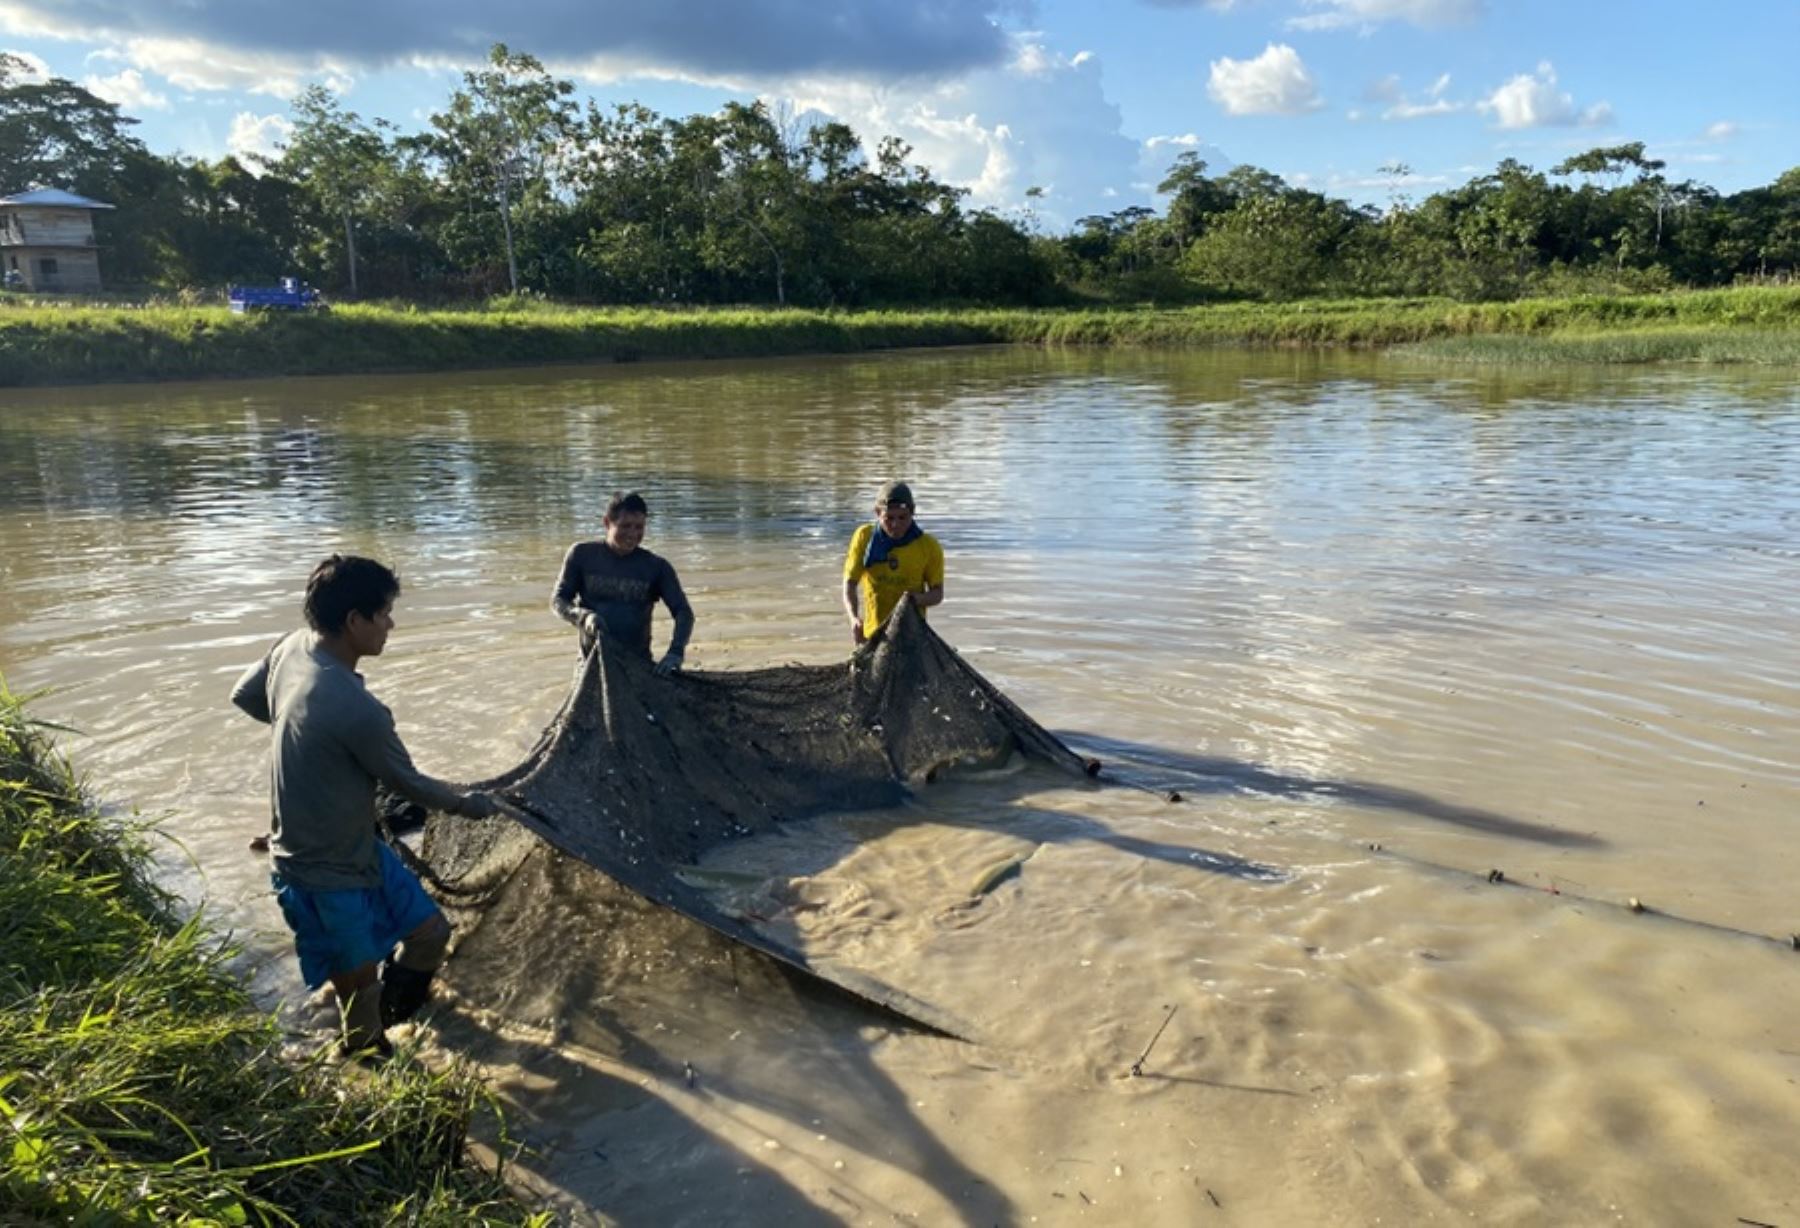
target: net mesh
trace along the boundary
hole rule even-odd
[[[569,901],[543,901],[547,877],[570,872],[546,867],[545,846],[609,877],[640,896],[895,1013],[948,1034],[967,1035],[962,1022],[859,969],[815,967],[805,953],[746,923],[680,874],[723,843],[770,833],[780,824],[822,813],[897,805],[909,788],[950,767],[993,765],[1019,752],[1076,776],[1092,769],[970,667],[908,603],[901,603],[878,636],[844,664],[656,676],[646,661],[599,645],[584,661],[569,695],[526,760],[504,774],[474,786],[500,793],[522,816],[518,822],[431,816],[422,849],[428,881],[463,933],[456,963],[466,968],[484,960],[480,947],[497,942],[519,963],[522,925],[550,925],[548,914]],[[505,959],[497,949],[484,962],[498,968]],[[495,933],[500,918],[509,918],[505,937]]]

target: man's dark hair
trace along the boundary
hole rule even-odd
[[[621,514],[632,513],[648,515],[647,505],[640,493],[634,491],[627,493],[614,492],[605,511],[605,519],[610,522],[616,521]]]
[[[399,577],[387,566],[368,558],[333,554],[312,571],[307,584],[304,606],[305,619],[311,628],[323,635],[342,634],[352,611],[371,618],[401,592]]]

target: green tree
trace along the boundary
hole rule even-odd
[[[1411,206],[1411,199],[1404,191],[1404,185],[1413,173],[1413,168],[1407,163],[1401,160],[1396,160],[1378,167],[1376,172],[1388,181],[1389,189],[1389,214],[1403,212]]]
[[[1183,250],[1204,232],[1211,220],[1230,211],[1238,201],[1219,179],[1206,176],[1207,163],[1191,150],[1179,155],[1157,188],[1158,193],[1172,197],[1167,213],[1167,221],[1172,240],[1178,248]]]
[[[1589,180],[1578,193],[1578,207],[1585,220],[1585,229],[1596,250],[1612,245],[1616,270],[1623,270],[1628,259],[1636,258],[1639,264],[1653,260],[1660,254],[1666,218],[1675,198],[1661,173],[1666,164],[1662,160],[1647,158],[1643,141],[1607,147],[1598,147],[1570,157],[1551,169],[1554,176],[1585,175]],[[1606,189],[1597,189],[1592,181],[1597,178],[1608,180]],[[1628,184],[1622,180],[1627,172],[1635,172],[1635,180]]]
[[[1523,292],[1533,274],[1544,264],[1547,251],[1555,249],[1555,229],[1559,211],[1557,194],[1544,176],[1514,159],[1504,159],[1492,173],[1426,200],[1416,211],[1421,231],[1447,243],[1444,288],[1458,297],[1477,299],[1514,297]]]
[[[491,48],[486,69],[464,72],[463,87],[453,94],[446,109],[432,116],[433,136],[427,147],[436,155],[451,186],[471,200],[493,201],[500,219],[510,289],[516,294],[520,286],[514,214],[516,207],[528,213],[554,211],[557,180],[578,127],[578,109],[571,100],[574,84],[551,76],[537,59],[498,43]]]
[[[670,124],[648,108],[623,103],[606,113],[590,105],[569,171],[576,253],[598,296],[615,301],[679,301],[691,294],[696,258],[689,240],[699,223],[698,208],[678,182]]]
[[[0,51],[0,191],[15,192],[35,185],[56,186],[101,198],[110,193],[129,165],[149,157],[144,145],[128,131],[137,121],[122,114],[118,106],[59,76],[38,82],[23,58]]]
[[[1280,176],[1256,166],[1246,164],[1234,167],[1217,181],[1235,204],[1251,201],[1281,197],[1289,191],[1288,185]]]
[[[747,271],[762,261],[762,252],[771,268],[777,304],[786,305],[786,277],[790,257],[803,240],[804,227],[800,215],[803,182],[798,165],[762,101],[747,105],[729,101],[719,115],[716,142],[720,160],[710,199],[714,222],[708,233],[720,266]]]
[[[1313,192],[1288,189],[1279,193],[1250,195],[1214,223],[1183,257],[1183,267],[1200,281],[1239,294],[1275,299],[1291,299],[1324,292],[1343,279],[1342,257],[1353,233],[1368,220],[1342,201],[1332,200]]]
[[[273,172],[257,175],[232,156],[215,162],[197,161],[181,165],[178,179],[180,195],[175,243],[179,251],[183,282],[215,286],[236,281],[268,281],[296,270],[305,202],[302,188]]]
[[[290,137],[281,147],[281,157],[271,165],[285,179],[300,184],[324,214],[341,225],[350,295],[360,293],[356,223],[371,208],[392,175],[395,153],[388,135],[393,126],[381,118],[366,124],[357,113],[345,110],[334,93],[314,83],[293,102],[294,124]]]

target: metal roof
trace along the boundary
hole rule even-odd
[[[26,206],[98,209],[114,209],[113,205],[97,201],[58,188],[36,188],[20,193],[0,198],[0,206]]]

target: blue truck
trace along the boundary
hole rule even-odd
[[[266,311],[323,311],[329,309],[317,290],[302,283],[298,278],[282,278],[279,286],[228,286],[228,308],[234,313]]]

